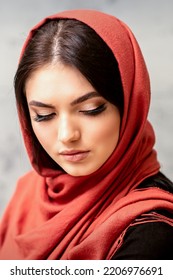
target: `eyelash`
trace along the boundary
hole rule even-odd
[[[107,105],[103,104],[94,109],[90,110],[81,110],[78,112],[85,114],[83,115],[91,116],[95,116],[101,114],[104,110],[105,112],[106,106]],[[51,120],[52,118],[55,114],[56,113],[52,113],[52,114],[45,115],[41,115],[37,114],[36,115],[34,118],[34,121],[38,122]]]
[[[101,105],[94,109],[90,110],[85,110],[81,111],[83,110],[79,111],[79,112],[84,114],[85,115],[95,116],[101,113],[106,109],[106,105],[104,104]]]
[[[43,115],[35,114],[37,115],[33,118],[34,120],[34,121],[38,122],[51,120],[53,116],[54,115],[55,115],[53,112],[52,114],[47,115]]]

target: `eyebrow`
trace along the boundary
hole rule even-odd
[[[70,105],[72,105],[73,106],[83,102],[89,99],[100,96],[101,95],[97,92],[90,92],[84,95],[79,97],[70,103]],[[50,104],[46,104],[39,101],[38,101],[33,100],[29,102],[29,105],[32,106],[40,107],[44,108],[48,108],[55,109],[55,107],[54,106]]]
[[[54,106],[50,104],[46,104],[39,101],[33,100],[29,102],[29,105],[32,106],[44,108],[49,108],[54,109],[55,107]]]
[[[38,101],[33,100],[29,102],[29,105],[32,106],[40,107],[45,108],[50,108],[54,109],[55,107],[54,106],[50,104],[46,104]]]
[[[82,96],[81,96],[70,103],[71,106],[76,105],[85,101],[92,98],[100,96],[101,95],[97,92],[90,92],[86,94]]]

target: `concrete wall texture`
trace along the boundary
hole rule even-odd
[[[150,109],[149,118],[155,130],[156,138],[156,143],[155,147],[158,152],[158,157],[162,167],[162,171],[173,180],[173,93],[173,18],[172,14],[173,8],[173,0],[148,0],[144,1],[134,0],[90,0],[86,1],[78,0],[66,0],[62,1],[52,0],[17,0],[13,1],[9,0],[4,1],[0,0],[0,66],[0,216],[2,213],[14,191],[18,177],[30,169],[30,164],[28,160],[21,136],[15,104],[13,85],[13,77],[16,69],[21,48],[29,29],[45,16],[68,9],[76,9],[81,8],[96,9],[114,15],[118,17],[129,25],[136,37],[141,47],[150,74],[152,93],[151,105]]]

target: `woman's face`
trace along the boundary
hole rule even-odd
[[[91,174],[102,166],[111,155],[118,143],[120,126],[120,115],[117,107],[113,105],[103,98],[77,69],[58,63],[59,64],[46,66],[35,71],[26,82],[26,95],[33,129],[37,138],[45,150],[50,156],[64,171],[73,176],[82,176]]]

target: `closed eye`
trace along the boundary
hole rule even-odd
[[[85,115],[94,116],[99,114],[103,112],[103,110],[104,112],[106,108],[106,104],[105,103],[93,109],[89,110],[80,110],[79,112],[84,114]]]
[[[80,110],[79,112],[85,115],[90,116],[95,116],[100,114],[104,111],[106,110],[106,105],[105,103],[93,109],[89,110]],[[51,114],[44,115],[38,114],[35,115],[37,116],[34,116],[33,120],[37,122],[48,121],[52,119],[54,117],[55,113],[51,113]]]
[[[52,114],[44,115],[36,114],[36,115],[33,119],[35,120],[33,121],[39,122],[43,121],[47,121],[51,119],[52,119],[55,114],[56,113],[50,113]]]

